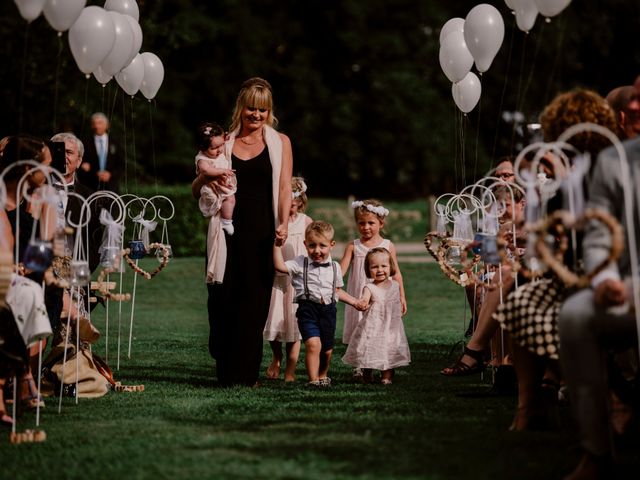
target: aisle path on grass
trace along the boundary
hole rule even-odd
[[[398,255],[398,261],[401,263],[431,263],[436,261],[427,253],[424,243],[414,242],[404,242],[402,243],[395,243],[396,250]],[[347,243],[341,242],[337,242],[332,252],[332,259],[339,261],[342,257],[343,253]]]

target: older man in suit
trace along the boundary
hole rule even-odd
[[[618,261],[609,265],[592,279],[592,288],[581,291],[568,298],[561,308],[559,322],[562,367],[569,390],[570,400],[578,425],[585,454],[577,469],[566,479],[611,478],[612,454],[612,432],[609,411],[609,386],[607,378],[607,362],[605,353],[611,350],[636,346],[638,338],[635,317],[630,311],[628,306],[632,301],[626,281],[631,275],[631,259],[628,248],[637,249],[640,238],[640,223],[638,219],[638,200],[637,195],[640,178],[640,136],[623,143],[629,165],[631,176],[622,170],[623,166],[616,149],[611,147],[601,152],[597,161],[589,190],[590,194],[589,207],[602,209],[614,216],[623,226],[626,233],[630,228],[635,235],[635,245],[628,245]],[[591,271],[608,258],[611,244],[610,236],[604,225],[593,223],[586,229],[584,241],[584,258],[586,270]],[[628,224],[622,178],[630,178],[632,187],[632,224]]]
[[[67,191],[75,193],[86,199],[93,193],[92,189],[81,183],[77,176],[77,172],[83,160],[84,144],[72,133],[65,132],[56,134],[50,140],[54,142],[65,142],[65,170],[64,175]],[[90,240],[88,261],[92,272],[96,268],[99,262],[99,255],[98,250],[101,239],[101,226],[98,219],[98,214],[95,208],[92,208],[89,226]],[[66,225],[69,214],[74,224],[79,222],[83,201],[74,195],[69,195],[61,197],[61,202],[59,215],[61,219],[61,226]],[[73,238],[68,243],[69,255],[73,246]],[[62,185],[53,185],[62,189]]]
[[[109,133],[110,124],[108,119],[104,113],[98,112],[91,115],[91,125],[92,135],[85,140],[86,151],[78,173],[82,182],[94,190],[110,190],[117,193],[123,165],[119,146]]]

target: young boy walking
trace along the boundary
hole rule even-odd
[[[334,342],[336,326],[336,301],[340,300],[360,310],[365,308],[362,302],[342,290],[343,285],[342,272],[338,262],[332,261],[330,253],[335,245],[333,226],[325,221],[313,221],[305,230],[305,246],[308,253],[285,262],[282,254],[281,245],[276,244],[274,250],[274,264],[276,271],[289,274],[295,291],[295,296],[298,307],[296,314],[299,328],[305,347],[305,361],[310,387],[328,387],[331,383],[328,373]]]

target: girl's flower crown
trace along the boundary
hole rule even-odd
[[[306,183],[302,180],[299,181],[300,185],[300,188],[292,192],[292,199],[295,199],[299,197],[304,193],[307,191],[307,187]]]
[[[371,204],[365,203],[362,201],[354,201],[351,205],[352,208],[355,209],[363,207],[364,208],[380,217],[385,217],[389,214],[389,210],[381,206],[375,206]]]
[[[211,133],[212,127],[208,126],[204,129],[203,134],[209,136]]]

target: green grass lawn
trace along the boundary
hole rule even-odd
[[[164,272],[150,282],[139,278],[131,359],[123,357],[115,378],[127,384],[145,384],[146,390],[140,393],[110,393],[100,399],[64,399],[62,413],[57,414],[57,399],[47,399],[41,424],[49,439],[43,444],[9,445],[7,440],[9,429],[3,429],[0,441],[0,479],[84,478],[343,479],[560,479],[578,459],[576,438],[566,414],[558,432],[512,434],[506,431],[514,411],[515,397],[486,397],[490,384],[489,376],[453,379],[440,376],[438,371],[451,361],[451,348],[464,331],[463,291],[441,275],[434,264],[403,264],[409,308],[405,321],[413,359],[412,366],[398,370],[394,386],[353,384],[349,369],[339,361],[345,349],[337,345],[331,372],[336,384],[324,392],[304,389],[304,361],[298,364],[299,381],[292,385],[265,379],[259,389],[214,387],[214,365],[207,352],[206,288],[202,279],[203,260],[199,258],[174,259]],[[115,370],[117,318],[111,308],[109,362]],[[34,428],[34,414],[26,411],[19,420],[19,429]],[[125,305],[122,351],[126,353],[130,305]],[[93,320],[104,331],[104,312],[99,306]],[[93,350],[105,356],[104,334]],[[143,260],[143,265],[151,266],[154,260]]]

